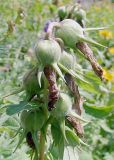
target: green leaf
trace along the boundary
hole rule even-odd
[[[65,130],[65,118],[64,117],[60,119],[59,118],[59,123],[62,135],[66,142],[67,142],[67,140]]]
[[[38,105],[32,102],[31,103],[24,101],[22,101],[18,104],[12,104],[5,107],[7,107],[6,112],[7,114],[11,116],[11,115],[16,114],[23,110],[27,109],[31,109],[38,108]]]
[[[63,136],[60,140],[59,144],[58,145],[58,151],[59,155],[58,158],[59,160],[63,160],[64,152],[64,139]]]
[[[60,128],[58,125],[51,125],[51,132],[53,139],[55,145],[57,145],[59,142],[62,136]]]
[[[37,153],[38,154],[39,149],[38,136],[38,132],[32,132],[32,135],[33,141],[35,145]]]
[[[101,118],[109,115],[110,112],[111,114],[112,110],[113,112],[114,106],[106,106],[100,107],[94,106],[84,105],[85,111],[87,113],[97,118]]]
[[[79,86],[86,91],[87,91],[93,94],[98,94],[99,92],[99,86],[95,84],[95,81],[94,83],[90,83],[88,84],[78,80],[79,81],[77,81]]]
[[[110,93],[109,96],[108,106],[109,105],[113,105],[114,103],[114,93]]]
[[[80,142],[79,138],[76,134],[75,132],[74,134],[74,131],[67,127],[66,132],[66,136],[68,143],[67,145],[70,146],[74,147],[78,144],[79,146]]]
[[[23,141],[26,135],[26,132],[24,130],[23,133],[20,135],[18,144],[17,145],[14,151],[14,152],[19,148]]]

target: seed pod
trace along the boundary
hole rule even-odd
[[[56,41],[51,39],[52,40],[41,40],[36,44],[35,49],[35,53],[38,60],[41,64],[40,68],[42,66],[43,68],[48,65],[54,66],[53,67],[60,77],[64,80],[64,75],[63,77],[62,73],[57,64],[60,59],[61,54],[62,50],[61,52],[61,47],[59,45]]]
[[[63,52],[59,62],[65,67],[70,70],[70,69],[74,70],[75,64],[76,60],[75,62],[75,56],[73,56],[73,55],[68,53],[64,51]]]
[[[63,51],[61,58],[58,64],[61,69],[66,73],[67,73],[73,77],[82,81],[86,83],[88,83],[83,77],[78,75],[75,71],[76,63],[76,57],[72,54],[66,53],[68,52]]]
[[[41,40],[36,44],[35,49],[36,57],[37,57],[39,62],[44,66],[56,63],[59,61],[61,54],[61,49],[59,45],[56,41],[52,40]]]
[[[67,11],[65,6],[61,6],[63,7],[59,7],[58,11],[58,15],[61,21],[62,20],[67,16]]]
[[[20,124],[22,128],[26,128],[26,119],[28,115],[28,111],[27,110],[23,110],[20,115]]]
[[[82,20],[86,21],[86,12],[82,9],[77,9],[79,10],[75,9],[73,13],[73,17],[78,21],[82,21]]]
[[[76,44],[79,42],[83,42],[83,41],[99,46],[103,47],[107,48],[106,47],[102,45],[87,37],[85,37],[84,33],[87,29],[81,27],[77,22],[71,19],[66,19],[60,22],[61,25],[56,32],[56,36],[62,39],[67,46],[74,49],[76,48]],[[92,28],[94,29],[90,28],[92,29],[88,29],[89,30],[87,31],[92,30],[105,29],[103,28],[96,28],[98,29]]]
[[[70,110],[71,110],[72,106],[72,101],[70,97],[66,94],[65,93],[61,93],[60,96],[59,100],[56,102],[55,107],[51,113],[52,113],[52,116],[56,118],[65,117]]]
[[[38,110],[32,111],[28,110],[30,111],[23,111],[21,114],[20,121],[21,119],[21,124],[22,128],[26,130],[28,132],[35,132],[41,129],[45,121],[45,117],[43,111],[42,110]]]
[[[26,93],[28,97],[28,100],[30,97],[30,99],[34,96],[39,93],[40,90],[41,92],[41,89],[39,85],[37,76],[38,72],[38,70],[39,69],[35,68],[31,70],[26,73],[23,79],[23,85],[25,89]]]
[[[79,42],[79,38],[80,40],[79,36],[83,36],[83,30],[79,24],[73,20],[69,19],[64,19],[66,20],[61,21],[61,29],[60,27],[57,31],[57,37],[62,38],[60,39],[64,39],[63,40],[66,45],[72,47],[70,48],[75,48],[76,43]]]

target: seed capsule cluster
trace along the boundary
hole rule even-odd
[[[56,22],[51,21],[48,23],[46,23],[45,30],[45,37],[39,40],[37,40],[34,48],[34,52],[36,59],[36,64],[30,71],[26,73],[23,79],[22,88],[26,93],[26,97],[25,99],[28,103],[28,107],[23,109],[20,114],[20,124],[22,132],[21,142],[25,136],[28,144],[35,152],[35,157],[41,157],[40,153],[43,154],[41,150],[47,136],[48,126],[51,125],[51,131],[48,132],[52,134],[53,140],[53,145],[55,141],[58,147],[60,143],[56,138],[53,128],[58,129],[61,138],[64,144],[68,144],[66,133],[70,133],[74,137],[76,136],[79,144],[83,141],[79,138],[84,136],[83,127],[82,123],[87,121],[83,119],[81,114],[83,109],[83,99],[80,94],[78,86],[76,82],[77,80],[86,83],[77,73],[78,64],[76,58],[77,50],[79,50],[90,63],[93,69],[97,76],[103,79],[103,72],[102,68],[98,63],[87,43],[90,43],[97,46],[106,48],[102,45],[87,37],[85,33],[90,30],[96,30],[100,28],[84,28],[86,21],[86,12],[77,5],[76,6],[64,7],[59,8],[58,13],[58,18]]]

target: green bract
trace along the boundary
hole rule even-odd
[[[53,64],[58,62],[60,58],[61,54],[61,49],[58,43],[54,40],[41,40],[36,44],[35,49],[36,57],[37,57],[39,62],[44,66]]]
[[[69,98],[68,94],[62,93],[61,92],[59,100],[56,102],[55,107],[52,112],[52,116],[56,118],[61,117],[65,117],[67,114],[67,112],[68,114],[72,107],[72,101],[70,97]]]
[[[83,41],[99,46],[104,47],[106,47],[102,45],[87,37],[86,38],[84,32],[88,30],[89,32],[89,30],[93,31],[91,30],[105,29],[103,28],[91,28],[87,29],[83,28],[75,21],[71,19],[66,19],[60,22],[61,26],[57,29],[56,34],[56,36],[62,39],[67,46],[74,49],[75,47],[76,49],[76,44],[79,42],[83,42]]]

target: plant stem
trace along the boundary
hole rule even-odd
[[[40,136],[40,148],[39,155],[40,153],[39,160],[44,160],[45,156],[44,152],[45,150],[45,137],[41,131]]]
[[[60,26],[61,26],[59,22],[53,22],[49,25],[46,36],[45,38],[50,39],[54,38],[53,37],[53,32],[54,28],[60,28]]]
[[[45,139],[48,127],[51,122],[52,122],[53,118],[51,117],[50,116],[45,124],[44,123],[43,129],[40,134],[40,147],[39,156],[39,160],[44,160],[45,156],[44,151],[45,153]]]

